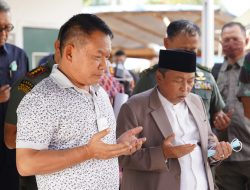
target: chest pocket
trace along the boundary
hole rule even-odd
[[[200,96],[203,100],[204,101],[208,101],[209,103],[212,95],[212,84],[208,81],[207,80],[203,81],[197,81],[196,79],[195,83],[194,88],[193,86],[192,92]]]
[[[211,99],[212,93],[213,92],[209,90],[197,89],[198,90],[194,90],[196,91],[195,94],[199,95],[203,100],[204,101],[210,101]]]
[[[228,77],[223,73],[221,74],[219,74],[217,82],[217,85],[222,96],[224,100],[225,100],[228,95],[229,91],[229,87],[227,83]]]

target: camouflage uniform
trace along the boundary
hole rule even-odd
[[[217,112],[223,109],[225,105],[218,88],[216,83],[209,69],[200,65],[197,65],[196,70],[196,75],[194,87],[193,86],[192,92],[198,95],[203,99],[205,106],[207,112],[210,119],[210,114],[216,113]],[[157,69],[157,65],[154,65],[153,67],[146,70],[141,74],[140,79],[134,89],[133,94],[136,94],[147,90],[154,87],[156,85],[155,74]]]
[[[250,53],[249,53],[245,56],[244,63],[244,64],[241,70],[239,78],[240,83],[239,86],[239,90],[237,96],[239,99],[240,101],[241,99],[241,97],[247,97],[250,101]],[[244,103],[246,104],[249,102],[243,102],[244,111],[248,112],[246,111],[248,110],[250,105],[244,105]],[[245,118],[248,127],[249,126],[250,128],[250,118]]]
[[[41,66],[40,66],[29,72],[23,77],[21,78],[12,86],[10,98],[7,110],[5,122],[11,124],[16,125],[17,123],[17,116],[16,111],[18,106],[22,99],[27,93],[31,91],[32,88],[42,80],[50,75],[52,68],[54,64],[55,63],[53,59],[50,59],[45,65]],[[20,190],[24,190],[26,189],[33,190],[37,190],[36,179],[35,181],[35,176],[31,176],[25,177],[20,176]]]
[[[243,66],[241,70],[239,78],[240,84],[239,91],[237,95],[238,97],[247,96],[245,97],[250,97],[250,53],[246,55],[244,61]]]
[[[250,97],[250,83],[248,84],[244,83],[240,83],[239,91],[238,92],[237,96],[240,97],[244,96],[249,97]]]
[[[231,122],[227,129],[222,131],[217,130],[217,136],[220,141],[226,141],[230,142],[237,137],[242,143],[243,147],[241,151],[236,153],[234,151],[231,156],[216,167],[216,183],[220,189],[234,190],[239,189],[246,189],[245,186],[250,180],[250,174],[249,170],[250,166],[250,143],[249,139],[250,135],[250,131],[249,124],[245,121],[246,117],[244,115],[244,109],[242,104],[237,97],[240,95],[238,94],[245,91],[239,90],[243,88],[239,79],[243,66],[244,62],[244,57],[243,57],[233,64],[229,64],[226,58],[224,61],[219,72],[217,83],[222,96],[226,104],[225,110],[233,110],[233,114],[231,118]]]

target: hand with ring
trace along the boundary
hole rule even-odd
[[[232,148],[230,144],[230,143],[222,141],[223,142],[217,142],[216,149],[216,153],[213,157],[214,159],[220,161],[218,160],[223,160],[228,158],[232,153]]]
[[[219,156],[221,157],[220,158],[222,159],[226,156],[223,154]]]

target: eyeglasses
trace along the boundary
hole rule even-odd
[[[7,31],[5,32],[9,32],[13,30],[14,28],[15,27],[11,24],[7,24],[9,25],[1,26],[0,27],[0,32]]]

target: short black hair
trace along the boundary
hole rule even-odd
[[[225,28],[229,28],[234,26],[238,26],[241,30],[245,37],[246,35],[246,28],[239,22],[230,22],[226,23],[222,28],[221,33],[222,34],[225,29]]]
[[[117,50],[114,55],[117,56],[121,56],[126,55],[124,51],[122,50]]]
[[[0,1],[0,12],[9,12],[10,11],[10,7],[9,6],[5,1],[1,0]]]
[[[58,39],[60,42],[60,49],[61,53],[66,43],[70,38],[75,37],[79,37],[79,36],[84,34],[88,36],[92,34],[92,33],[96,31],[100,31],[107,35],[109,35],[111,39],[113,38],[113,34],[111,30],[105,22],[101,19],[95,15],[91,14],[79,14],[75,15],[71,18],[64,24],[62,26],[59,31],[58,35]]]
[[[165,73],[170,70],[165,68],[159,68],[158,66],[157,70],[165,77]]]
[[[172,22],[168,25],[168,26],[166,31],[168,38],[173,38],[180,34],[181,33],[188,34],[190,36],[194,36],[198,34],[200,37],[201,33],[200,28],[194,23],[188,20],[177,20]]]

